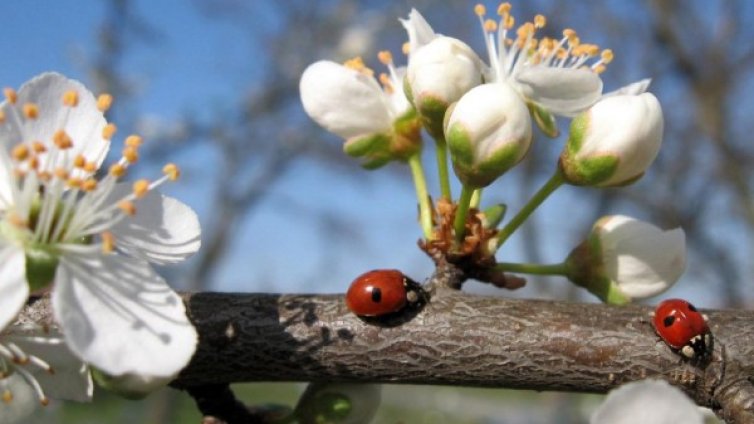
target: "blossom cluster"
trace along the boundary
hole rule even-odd
[[[358,57],[341,64],[322,60],[307,67],[300,80],[301,101],[307,114],[319,125],[344,139],[344,152],[362,159],[362,165],[371,170],[392,161],[409,162],[414,177],[426,247],[443,250],[446,257],[473,256],[485,264],[548,195],[563,184],[597,187],[613,187],[631,184],[639,180],[660,152],[664,122],[661,104],[648,90],[650,79],[640,80],[610,92],[604,92],[601,76],[615,57],[613,51],[582,40],[575,30],[566,27],[557,38],[542,36],[548,21],[542,14],[517,25],[510,3],[501,3],[492,19],[482,4],[473,8],[482,28],[486,60],[462,40],[437,33],[416,9],[400,20],[408,35],[403,51],[408,55],[406,67],[397,67],[390,52],[379,52],[379,61],[387,66],[387,72],[378,76]],[[541,267],[499,263],[496,270],[505,271],[561,274],[609,303],[622,303],[658,294],[676,282],[685,268],[685,238],[682,229],[667,231],[623,215],[598,220],[591,234],[559,266]],[[567,139],[562,148],[553,176],[518,214],[500,228],[477,229],[488,217],[478,211],[482,191],[525,158],[533,144],[535,127],[551,139],[559,136],[558,118],[571,119]],[[435,140],[441,195],[433,208],[421,167],[421,128]],[[446,154],[463,189],[456,201],[452,198],[448,176]]]
[[[175,164],[165,165],[163,176],[153,181],[140,179],[130,184],[122,180],[138,160],[142,139],[136,135],[126,136],[120,157],[106,168],[102,168],[117,128],[104,117],[113,99],[108,95],[94,96],[83,84],[56,73],[43,73],[23,85],[18,91],[6,87],[0,110],[0,314],[0,416],[5,423],[24,416],[38,403],[46,404],[49,397],[82,400],[92,397],[91,369],[98,381],[121,393],[137,396],[167,383],[188,363],[196,347],[197,334],[187,317],[183,301],[149,265],[177,263],[197,251],[200,244],[200,228],[196,214],[185,204],[154,191],[159,185],[178,178],[179,170]],[[55,323],[47,328],[16,322],[16,316],[30,297],[49,292]]]

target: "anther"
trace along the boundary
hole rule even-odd
[[[497,24],[494,20],[490,19],[487,19],[484,23],[484,31],[489,32],[491,33],[496,31],[497,29]]]
[[[66,184],[69,188],[78,189],[82,188],[83,182],[80,178],[70,178],[66,180]]]
[[[144,179],[141,179],[135,182],[134,182],[132,187],[133,193],[136,197],[136,198],[140,198],[144,196],[149,190],[149,186],[150,184],[148,180]]]
[[[604,64],[608,64],[609,63],[613,60],[614,56],[613,51],[610,49],[606,49],[602,51],[601,55],[601,59]]]
[[[393,62],[393,58],[391,53],[387,50],[383,50],[378,53],[378,59],[381,63],[385,65],[389,65]]]
[[[69,177],[69,173],[65,168],[61,167],[57,167],[54,171],[54,173],[55,177],[60,178],[58,179],[64,180],[68,178]]]
[[[63,104],[70,107],[75,107],[78,105],[79,99],[78,94],[76,91],[70,90],[71,91],[66,91],[63,95]]]
[[[171,181],[175,181],[179,178],[180,174],[180,170],[177,165],[176,165],[172,163],[169,163],[164,166],[162,170],[164,174],[168,176],[168,177]]]
[[[385,91],[389,94],[391,94],[394,92],[394,88],[391,80],[389,76],[385,73],[381,73],[378,78],[380,82],[384,87]]]
[[[102,112],[104,112],[108,110],[111,106],[113,101],[113,97],[109,94],[104,93],[104,94],[99,95],[97,101],[97,108]]]
[[[138,161],[138,149],[132,146],[128,146],[123,149],[122,153],[123,157],[126,161],[130,163],[134,163]]]
[[[511,15],[506,15],[504,19],[504,28],[508,30],[514,27],[515,25],[515,18]]]
[[[14,89],[10,88],[4,88],[3,92],[6,99],[10,104],[15,104],[17,101],[17,97],[18,99],[17,93]]]
[[[47,406],[49,403],[49,399],[46,397],[41,397],[40,400],[41,405],[43,406]]]
[[[474,12],[476,15],[481,17],[485,15],[486,13],[486,9],[484,5],[482,4],[476,4],[474,7]]]
[[[91,161],[88,162],[87,161],[83,167],[84,170],[89,173],[95,173],[98,168],[97,164],[95,162]]]
[[[117,163],[112,165],[111,165],[109,169],[109,175],[110,175],[117,178],[121,177],[126,174],[125,173],[126,169],[123,165]]]
[[[129,135],[125,140],[125,145],[131,147],[137,148],[141,146],[143,143],[143,138],[137,135]]]
[[[65,131],[61,130],[57,130],[53,136],[53,142],[59,149],[64,150],[71,148],[73,144],[71,138],[67,135]]]
[[[40,164],[38,156],[34,155],[30,156],[27,163],[29,168],[33,170],[37,170],[38,169]]]
[[[76,168],[83,169],[86,164],[86,159],[82,154],[78,154],[74,159],[73,163]]]
[[[26,144],[21,143],[12,148],[11,154],[12,158],[18,161],[22,161],[26,160],[29,156],[30,151]]]
[[[355,58],[348,60],[344,63],[344,66],[366,75],[371,76],[375,73],[370,68],[366,67],[361,57],[355,57]]]
[[[5,112],[1,110],[0,111],[0,124],[4,123],[5,121]]]
[[[401,47],[402,52],[404,55],[408,55],[410,52],[410,43],[408,42],[406,42],[402,44],[402,49]]]
[[[503,16],[505,16],[509,14],[511,10],[512,6],[509,2],[505,2],[500,4],[497,10],[498,15]]]
[[[24,116],[28,119],[32,120],[37,118],[39,114],[39,109],[37,105],[33,103],[25,103],[22,108]]]
[[[31,143],[32,149],[35,153],[40,154],[46,152],[47,148],[46,147],[42,142],[38,141],[34,141]]]
[[[123,211],[126,215],[132,216],[136,214],[136,208],[133,202],[127,201],[122,201],[117,204],[117,207]]]
[[[534,20],[534,24],[536,28],[543,28],[546,24],[546,17],[540,14],[539,14],[535,16]]]
[[[102,137],[107,140],[110,140],[116,132],[117,128],[115,124],[109,123],[103,128],[102,133]]]
[[[8,389],[5,389],[2,394],[2,399],[4,403],[8,404],[13,401],[13,396],[12,392]]]
[[[90,192],[94,191],[97,187],[97,180],[92,178],[91,178],[84,180],[81,184],[81,189],[86,192]]]
[[[102,252],[107,254],[108,253],[112,253],[115,247],[115,237],[110,231],[105,231],[101,233],[102,247]]]

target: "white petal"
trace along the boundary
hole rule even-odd
[[[68,400],[80,402],[90,401],[93,393],[93,383],[87,366],[71,352],[64,342],[62,334],[57,331],[39,328],[19,329],[11,327],[8,334],[3,335],[3,341],[16,343],[26,354],[39,357],[50,365],[54,371],[52,374],[38,367],[29,366],[25,369],[31,372],[41,386],[46,396],[53,399]]]
[[[604,402],[591,417],[590,424],[673,424],[677,423],[690,424],[703,424],[703,418],[696,405],[684,394],[680,390],[661,380],[645,380],[626,384],[615,390],[611,391]]]
[[[625,216],[618,215],[603,218],[598,223],[605,267],[608,276],[620,286],[622,292],[634,299],[640,299],[658,294],[666,290],[674,284],[684,272],[686,252],[685,243],[685,234],[681,228],[664,231],[648,223]]]
[[[189,361],[196,347],[197,333],[188,320],[182,300],[146,262],[116,254],[97,256],[66,255],[61,258],[52,295],[54,313],[64,332],[68,345],[80,358],[102,371],[113,376],[132,374],[161,377],[175,376]]]
[[[198,218],[195,212],[188,206],[176,199],[162,195],[158,192],[150,191],[142,198],[135,201],[137,212],[134,216],[125,218],[112,227],[111,231],[115,237],[117,247],[132,255],[142,257],[150,262],[162,264],[180,262],[196,252],[199,248],[201,243],[200,236],[201,230]],[[130,184],[120,182],[109,196],[111,200],[104,203],[109,204],[131,192]]]
[[[29,294],[29,288],[26,280],[25,267],[25,255],[23,250],[15,246],[8,245],[1,247],[0,254],[0,330],[12,322],[25,304]]]
[[[12,393],[13,397],[12,401],[8,403],[4,402],[0,402],[0,423],[7,424],[24,423],[28,423],[28,416],[32,414],[41,404],[34,390],[19,373],[14,373],[5,378],[0,378],[0,393],[8,390]]]
[[[596,73],[584,69],[556,68],[541,66],[523,68],[515,77],[515,84],[521,91],[524,97],[533,102],[539,104],[553,114],[565,116],[573,116],[587,109],[600,99],[603,86],[602,81]]]
[[[300,95],[305,110],[310,117],[327,130],[346,139],[390,130],[392,122],[387,98],[375,78],[331,61],[319,61],[310,65],[303,73],[300,82]]]
[[[636,95],[644,93],[648,88],[651,82],[651,78],[646,78],[627,85],[603,95],[602,98],[610,97],[617,95]]]
[[[421,47],[427,44],[437,36],[431,27],[422,15],[417,10],[412,8],[407,19],[399,19],[401,23],[406,30],[408,34],[410,49],[411,53],[415,52]]]
[[[98,165],[103,161],[109,147],[109,142],[102,137],[102,131],[106,124],[103,113],[97,109],[95,96],[81,83],[54,72],[48,72],[40,75],[25,83],[18,91],[18,100],[14,106],[5,101],[0,105],[0,109],[5,113],[6,121],[0,128],[0,139],[12,146],[21,142],[40,141],[51,147],[53,134],[62,129],[73,139],[73,146],[66,155],[59,155],[54,165],[73,170],[72,163],[76,155],[81,154]],[[22,107],[29,102],[38,105],[39,115],[36,120],[30,121],[23,118]],[[63,94],[68,91],[78,92],[78,106],[71,108],[63,105]],[[11,113],[21,116],[21,126],[17,125],[15,119],[11,119]],[[48,155],[40,155],[40,166],[45,167]],[[71,176],[81,177],[87,175],[81,170],[75,170]]]

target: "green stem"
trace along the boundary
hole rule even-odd
[[[480,205],[483,188],[478,188],[474,190],[474,191],[471,198],[470,207],[478,209]]]
[[[430,239],[432,234],[432,210],[424,172],[419,151],[409,157],[408,162],[413,177],[420,213],[420,221],[425,239]]]
[[[543,203],[543,201],[565,182],[563,175],[558,168],[551,178],[538,190],[521,210],[502,228],[498,234],[497,247],[499,248],[532,213],[535,209]]]
[[[447,151],[448,153],[447,144],[443,136],[436,139],[436,156],[441,193],[442,197],[448,200],[452,199],[449,175]]]
[[[553,264],[514,263],[499,263],[494,266],[495,270],[500,271],[512,272],[539,275],[559,275],[568,276],[568,266],[566,262]]]
[[[463,239],[465,231],[465,226],[467,214],[470,206],[472,196],[475,190],[469,186],[463,185],[460,198],[459,198],[454,221],[454,226],[456,241],[460,243]]]

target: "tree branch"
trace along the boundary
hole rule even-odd
[[[190,317],[200,333],[200,343],[193,360],[171,385],[181,389],[238,382],[271,381],[352,382],[399,383],[474,386],[604,393],[623,383],[651,377],[664,379],[681,388],[700,405],[709,407],[732,423],[750,422],[754,415],[754,388],[749,381],[754,375],[754,311],[706,311],[715,340],[713,357],[707,364],[692,364],[670,350],[655,334],[650,322],[650,308],[642,306],[615,306],[477,296],[438,286],[426,307],[407,322],[367,323],[348,312],[341,295],[295,295],[198,293],[185,295]],[[25,315],[37,321],[50,322],[49,303],[44,299],[26,309]]]

